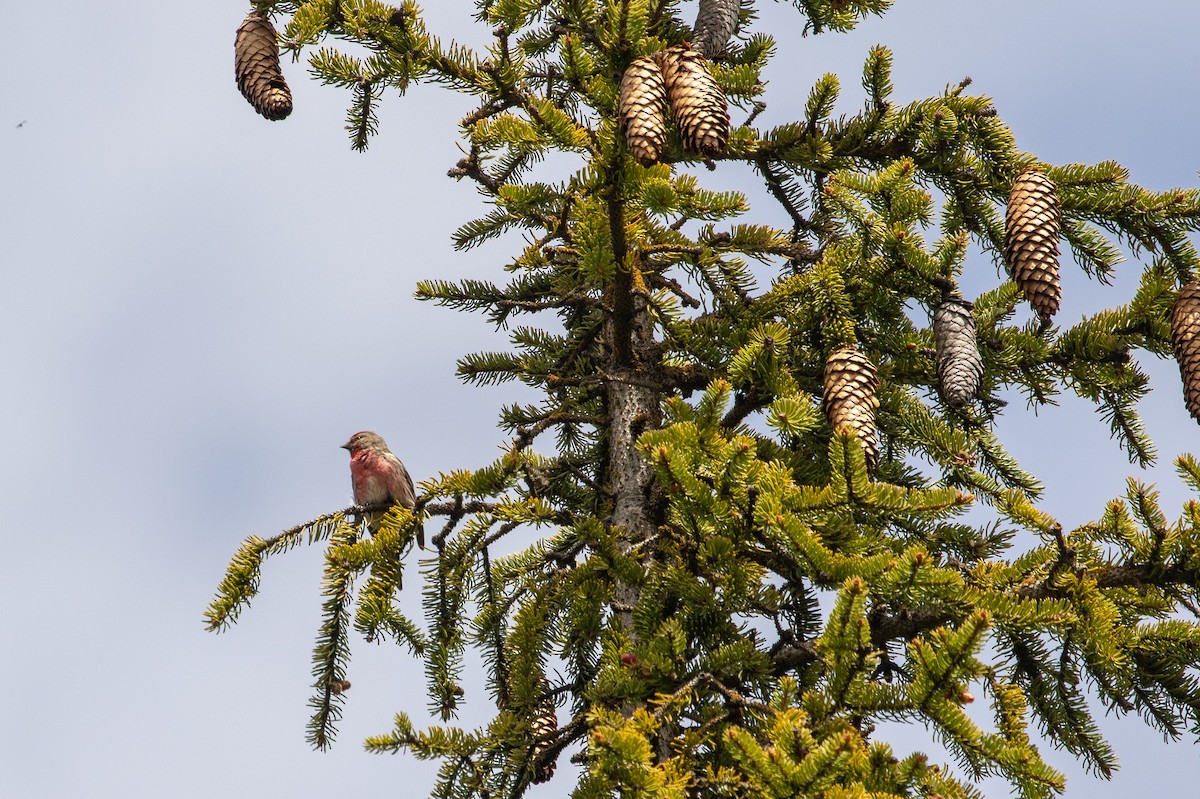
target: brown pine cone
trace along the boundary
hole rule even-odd
[[[1200,422],[1200,279],[1193,279],[1179,291],[1174,304],[1171,322],[1171,334],[1173,350],[1181,372],[1185,404],[1192,417]]]
[[[864,355],[851,345],[844,345],[834,350],[828,357],[823,374],[823,406],[826,417],[835,431],[848,427],[862,444],[868,469],[874,471],[879,459],[879,448],[876,432],[876,411],[879,405],[876,393],[879,383],[875,366]]]
[[[666,117],[666,91],[662,72],[654,56],[644,56],[633,61],[626,70],[621,80],[618,116],[619,127],[632,154],[644,166],[651,166],[661,157],[667,137]]]
[[[282,120],[291,113],[293,106],[290,91],[281,72],[278,47],[275,30],[267,16],[256,11],[251,11],[239,27],[235,39],[235,74],[239,90],[260,115],[270,120]]]
[[[692,47],[706,58],[712,58],[724,51],[727,44],[737,28],[740,9],[740,0],[700,0],[697,18],[693,30]]]
[[[662,70],[669,103],[684,145],[687,149],[707,157],[716,157],[724,152],[730,133],[730,123],[727,103],[724,94],[713,78],[702,55],[685,45],[677,45],[658,53],[659,64]]]
[[[1018,175],[1010,190],[1007,208],[1004,255],[1014,280],[1021,288],[1025,296],[1046,325],[1059,308],[1061,300],[1061,287],[1058,262],[1059,254],[1058,243],[1061,225],[1061,211],[1056,186],[1047,176],[1031,167]]]
[[[546,698],[542,703],[532,721],[531,732],[536,740],[530,752],[530,765],[534,770],[533,783],[538,784],[550,781],[556,769],[556,760],[545,759],[551,747],[551,741],[546,739],[553,735],[558,729],[558,724],[555,704],[552,698]]]
[[[933,327],[935,338],[936,365],[939,384],[947,403],[956,408],[961,408],[974,397],[981,383],[983,372],[983,364],[976,340],[976,333],[971,304],[957,296],[951,295],[945,297],[935,310]]]

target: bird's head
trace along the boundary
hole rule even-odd
[[[362,431],[353,435],[342,447],[353,453],[357,451],[370,449],[379,450],[386,450],[387,446],[383,438],[373,432],[367,431]]]

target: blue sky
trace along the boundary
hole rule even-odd
[[[0,725],[0,797],[304,796],[333,793],[421,795],[433,776],[429,764],[362,753],[362,738],[387,730],[396,709],[425,718],[421,672],[400,650],[358,644],[350,676],[354,684],[338,743],[330,753],[313,753],[304,742],[311,642],[318,622],[320,553],[302,550],[267,564],[261,596],[230,634],[203,633],[200,616],[233,551],[247,533],[267,534],[350,502],[344,440],[357,429],[377,429],[420,481],[441,470],[485,464],[497,453],[496,411],[512,390],[465,388],[453,378],[455,356],[503,346],[504,339],[479,320],[412,300],[418,278],[494,275],[512,248],[504,240],[463,255],[450,248],[450,233],[482,207],[473,189],[444,177],[458,157],[456,124],[468,104],[434,86],[387,98],[380,133],[366,155],[350,151],[342,127],[347,96],[308,81],[302,64],[285,64],[297,109],[284,123],[266,123],[239,97],[232,76],[232,41],[246,5],[222,0],[205,3],[19,3],[5,14],[9,37],[0,54],[0,242],[5,312],[0,317],[3,562],[4,645],[0,681],[9,688]],[[859,68],[871,44],[893,47],[898,101],[933,95],[968,74],[994,101],[1023,148],[1051,162],[1121,160],[1150,189],[1196,184],[1200,100],[1194,52],[1200,5],[1186,0],[1148,0],[1138,5],[1080,0],[898,0],[896,9],[847,35],[800,38],[800,17],[789,4],[760,1],[760,29],[774,33],[782,49],[769,74],[767,122],[788,118],[823,71],[841,74],[845,111],[860,105]],[[1131,471],[1096,413],[1073,401],[1034,418],[1016,401],[998,427],[1013,451],[1048,483],[1047,508],[1070,527],[1097,517]],[[1130,718],[1105,721],[1124,767],[1110,784],[1081,775],[1064,753],[1047,751],[1048,760],[1072,776],[1067,796],[1116,797],[1152,787],[1169,796],[1193,793],[1200,766],[1194,743],[1163,745],[1158,734]],[[1198,429],[1183,409],[1175,363],[1148,359],[1157,392],[1141,404],[1164,464],[1142,477],[1159,482],[1172,514],[1185,497],[1169,466],[1178,451],[1200,451]],[[1130,262],[1111,289],[1088,283],[1066,259],[1063,322],[1128,297],[1141,269]],[[472,44],[487,35],[470,23],[473,3],[428,3],[431,30]],[[749,187],[749,172],[723,164],[709,184]],[[908,728],[896,741],[901,749],[928,748],[925,730]],[[475,691],[464,723],[484,718],[483,691]],[[531,795],[566,796],[568,781],[558,779]],[[991,261],[976,257],[982,288],[995,282]],[[405,601],[418,613],[416,590]]]

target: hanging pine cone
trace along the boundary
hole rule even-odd
[[[957,296],[947,295],[937,307],[934,314],[934,330],[937,374],[942,393],[948,403],[955,408],[961,408],[974,397],[979,388],[983,373],[983,363],[977,346],[972,304]]]
[[[1200,279],[1193,279],[1181,289],[1174,304],[1171,323],[1171,334],[1173,350],[1181,372],[1185,404],[1192,417],[1200,421]]]
[[[267,16],[252,10],[239,27],[235,39],[235,73],[239,90],[260,115],[270,120],[282,120],[291,113],[293,106],[290,91],[281,72],[276,32]]]
[[[700,0],[698,13],[693,32],[692,44],[694,49],[706,58],[712,58],[722,52],[735,31],[739,22],[740,0]]]
[[[532,720],[531,731],[535,739],[544,739],[557,731],[558,727],[555,703],[552,698],[546,698],[541,704],[535,716]],[[550,741],[544,740],[537,740],[530,753],[530,762],[535,771],[532,781],[536,784],[544,783],[551,779],[556,769],[556,760],[548,760],[541,762],[546,756],[551,747]]]
[[[664,149],[667,133],[665,114],[666,110],[666,91],[662,72],[654,56],[644,56],[633,61],[626,70],[621,80],[618,118],[619,126],[634,157],[644,166],[649,166],[658,161]]]
[[[826,417],[835,431],[847,426],[858,438],[862,444],[868,469],[873,471],[879,461],[879,448],[876,432],[876,411],[879,405],[876,393],[879,383],[875,365],[853,346],[843,345],[829,355],[824,369],[823,382],[824,393],[823,404]]]
[[[1058,260],[1059,254],[1058,245],[1061,221],[1060,203],[1055,185],[1045,174],[1031,168],[1019,173],[1009,193],[1007,209],[1004,256],[1014,279],[1044,323],[1048,323],[1060,307],[1061,295]]]
[[[688,149],[707,157],[715,157],[723,153],[730,134],[728,106],[724,94],[713,78],[702,55],[685,45],[676,45],[658,54],[669,102],[684,145]]]

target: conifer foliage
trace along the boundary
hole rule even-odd
[[[1050,166],[1021,151],[987,96],[968,94],[966,81],[913,103],[893,98],[887,48],[867,52],[860,113],[835,117],[842,80],[828,73],[779,124],[755,125],[770,98],[762,73],[776,47],[803,46],[797,35],[778,42],[755,27],[753,3],[738,3],[739,35],[692,51],[679,3],[668,0],[479,0],[477,12],[493,43],[480,53],[428,32],[417,2],[318,0],[256,4],[322,82],[348,90],[351,145],[362,150],[377,131],[377,104],[423,80],[474,98],[461,124],[464,156],[449,173],[483,192],[490,209],[455,234],[459,250],[507,234],[516,254],[489,280],[423,279],[418,298],[485,315],[510,336],[511,348],[463,355],[457,371],[469,383],[519,382],[542,390],[540,400],[499,410],[507,444],[495,462],[426,480],[414,508],[346,508],[241,547],[205,617],[210,630],[226,629],[258,592],[263,561],[305,543],[325,546],[322,619],[313,655],[312,744],[332,743],[359,638],[395,641],[425,665],[427,696],[440,721],[427,727],[402,714],[366,747],[441,761],[436,797],[517,797],[542,780],[573,782],[573,797],[978,797],[982,777],[1004,777],[1021,797],[1053,797],[1065,781],[1041,756],[1046,739],[1105,776],[1117,763],[1093,712],[1136,714],[1171,738],[1200,734],[1200,505],[1170,522],[1153,489],[1131,478],[1126,493],[1065,524],[1039,507],[1043,486],[1007,452],[992,427],[1009,391],[1023,392],[1036,409],[1068,390],[1093,403],[1133,462],[1145,466],[1157,456],[1136,412],[1149,383],[1134,354],[1178,355],[1192,412],[1197,393],[1196,252],[1188,237],[1200,221],[1200,191],[1153,192],[1132,184],[1119,164]],[[1084,274],[1106,279],[1120,258],[1119,244],[1151,254],[1135,294],[1092,316],[1048,322],[1059,309],[1057,248],[1065,242]],[[797,1],[797,32],[837,33],[890,6],[889,0]],[[889,745],[874,726],[883,719],[928,729],[953,762]],[[408,619],[396,605],[406,571],[419,569],[425,619]],[[1015,281],[999,280],[966,304],[953,291],[965,273],[987,285],[992,263],[1008,263]],[[692,168],[700,163],[743,180],[746,192],[708,190]],[[433,556],[417,563],[413,542],[424,518],[439,525]],[[539,179],[537,166],[550,153],[575,160],[568,179]],[[754,221],[751,199],[781,208],[785,227]],[[1200,492],[1200,462],[1181,455],[1178,473]],[[463,664],[481,654],[488,685],[470,685]],[[462,728],[463,703],[490,722]],[[360,522],[373,511],[385,511],[370,535]],[[662,128],[664,91],[676,126]],[[723,32],[734,5],[719,3]],[[729,106],[747,114],[733,127]]]

